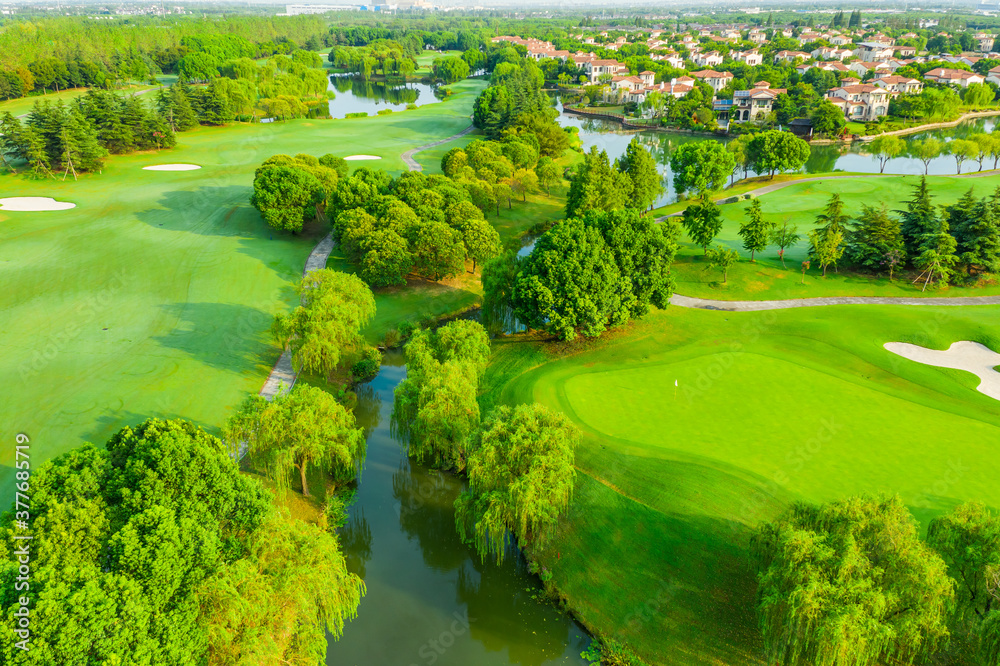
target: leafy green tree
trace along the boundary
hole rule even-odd
[[[926,234],[936,232],[940,224],[939,217],[935,206],[933,205],[925,177],[922,177],[920,183],[914,187],[912,198],[906,202],[906,210],[898,211],[901,215],[901,229],[907,254],[912,257],[918,256],[921,251],[920,247]]]
[[[519,271],[520,259],[516,253],[508,251],[484,263],[481,274],[483,289],[482,322],[491,335],[514,330],[516,322],[512,298],[514,285]]]
[[[473,543],[482,558],[493,556],[498,564],[503,562],[511,534],[522,548],[543,546],[554,530],[561,515],[567,510],[574,486],[574,458],[580,436],[576,427],[563,415],[538,404],[496,407],[468,441],[467,468],[469,486],[455,502],[456,527],[462,539]]]
[[[845,233],[850,220],[850,218],[844,211],[844,204],[838,193],[833,193],[823,211],[816,218],[816,225],[826,232],[836,232]]]
[[[974,159],[977,161],[978,167],[977,171],[982,171],[985,159],[995,154],[1000,155],[1000,148],[998,148],[998,142],[1000,142],[1000,136],[994,136],[991,134],[979,133],[971,136],[970,139],[977,145],[977,153]]]
[[[364,237],[359,245],[362,253],[359,276],[368,284],[374,287],[382,287],[406,284],[406,277],[412,269],[413,261],[406,239],[391,229],[380,229]]]
[[[544,189],[547,195],[549,195],[552,187],[558,184],[561,179],[561,171],[558,166],[550,157],[541,157],[538,162],[535,168],[535,172],[537,176],[539,185]]]
[[[683,212],[681,224],[693,242],[703,248],[703,252],[707,256],[709,247],[721,231],[723,225],[720,208],[712,200],[708,192],[704,190],[697,200],[693,201]]]
[[[995,588],[994,578],[1000,571],[1000,518],[979,502],[969,502],[956,507],[951,513],[940,516],[931,521],[927,534],[927,544],[940,554],[948,565],[950,574],[957,584],[956,614],[959,619],[980,623],[991,614],[1000,610],[1000,591]]]
[[[664,191],[661,175],[655,161],[646,148],[639,141],[637,136],[631,140],[622,156],[616,160],[616,166],[619,171],[627,175],[632,186],[629,195],[629,206],[641,211],[652,208],[654,202]]]
[[[750,164],[750,159],[747,151],[749,142],[752,137],[750,134],[742,134],[726,144],[726,150],[733,156],[733,164],[731,182],[735,180],[736,171],[742,170],[743,174],[743,179],[747,177]]]
[[[14,646],[18,639],[6,622],[0,633],[0,659],[10,664],[70,664],[85,661],[108,664],[227,663],[316,663],[325,655],[327,631],[339,638],[346,620],[355,615],[365,585],[348,571],[335,537],[316,527],[277,515],[263,486],[251,477],[241,473],[221,441],[187,422],[152,419],[117,432],[102,450],[87,444],[40,466],[32,473],[31,645],[27,653]],[[0,522],[0,578],[5,590],[13,590],[19,570],[15,551],[21,544],[8,513]],[[4,617],[12,617],[18,597],[6,594],[0,600]]]
[[[828,228],[822,228],[809,232],[810,256],[819,263],[823,271],[823,275],[825,278],[828,266],[836,264],[845,251],[843,231],[835,230]]]
[[[293,470],[298,471],[303,496],[310,496],[307,475],[310,467],[317,468],[332,475],[337,484],[352,482],[360,471],[365,452],[364,429],[356,427],[354,415],[327,392],[315,387],[302,385],[269,401],[258,395],[249,396],[226,425],[226,438],[235,447],[245,443],[248,452],[255,464],[264,470],[279,489],[287,490]]]
[[[733,154],[717,141],[706,140],[682,144],[671,155],[670,160],[674,188],[679,196],[689,191],[699,194],[720,189],[725,183],[735,168],[735,159]]]
[[[925,167],[925,176],[928,174],[930,160],[931,161],[941,155],[945,148],[944,143],[938,139],[933,137],[929,137],[923,140],[913,141],[909,143],[909,150],[911,155],[922,162]]]
[[[596,145],[584,156],[584,160],[571,182],[567,198],[566,211],[567,217],[577,217],[591,210],[613,210],[628,207],[632,183],[627,175],[611,167],[606,151],[597,151]]]
[[[942,219],[936,232],[925,234],[920,249],[920,254],[914,258],[914,265],[922,271],[921,276],[925,278],[922,291],[933,282],[947,283],[955,273],[954,269],[959,259],[956,253],[957,243],[955,239],[949,232],[949,227],[947,221]]]
[[[277,230],[289,231],[296,233],[302,230],[305,221],[317,215],[316,206],[323,200],[324,194],[320,182],[312,175],[300,169],[289,166],[270,166],[258,169],[254,179],[253,190],[250,202],[261,214],[267,224]]]
[[[962,262],[968,266],[970,273],[974,270],[981,273],[1000,273],[1000,217],[997,203],[1000,198],[996,192],[991,199],[976,202],[967,218],[958,224],[951,222],[957,245],[956,250]]]
[[[271,331],[279,343],[290,348],[293,364],[297,370],[324,374],[328,381],[344,356],[364,345],[360,331],[375,317],[375,300],[368,286],[356,276],[327,269],[318,269],[303,277],[297,288],[301,304],[290,313],[276,315]]]
[[[846,124],[846,120],[843,111],[828,100],[824,99],[816,105],[811,114],[814,132],[827,137],[834,137],[839,136]]]
[[[481,264],[499,255],[503,249],[498,232],[481,214],[473,205],[472,209],[479,215],[473,215],[457,221],[453,226],[461,233],[466,258],[473,261],[472,271],[475,272],[477,264]]]
[[[407,377],[396,387],[392,417],[393,423],[399,432],[409,437],[409,455],[419,462],[460,471],[464,469],[466,457],[465,442],[479,424],[480,413],[477,400],[478,382],[488,362],[490,353],[489,338],[484,328],[475,321],[456,320],[434,331],[418,330],[406,345]]]
[[[880,174],[884,172],[884,168],[889,160],[898,156],[903,153],[906,147],[906,143],[900,137],[893,135],[880,135],[869,143],[865,145],[865,151],[875,157],[879,164],[880,168]]]
[[[770,234],[776,224],[763,218],[759,199],[754,198],[749,207],[745,209],[746,220],[741,223],[738,233],[743,240],[743,248],[751,253],[751,264],[755,261],[754,256],[757,251],[764,251],[770,242]]]
[[[437,80],[445,84],[455,83],[468,77],[470,70],[469,64],[461,57],[453,56],[438,58],[433,61],[432,70],[433,77]]]
[[[412,235],[410,246],[414,261],[413,268],[419,274],[435,282],[464,273],[466,250],[461,233],[442,222],[433,221],[419,224]]]
[[[763,525],[752,538],[752,549],[759,564],[757,605],[768,661],[794,666],[834,666],[847,663],[866,666],[895,661],[909,664],[932,653],[948,639],[947,613],[954,596],[954,586],[940,557],[919,539],[916,523],[900,499],[896,496],[853,498],[821,506],[797,503],[775,522]]]
[[[956,161],[957,173],[961,175],[962,164],[967,160],[976,158],[979,152],[976,142],[964,139],[955,139],[947,144],[948,151]]]
[[[844,254],[851,263],[873,271],[879,271],[887,268],[891,279],[895,265],[902,262],[905,257],[905,248],[899,219],[890,216],[884,203],[879,207],[863,204],[861,214],[847,238]]]
[[[738,252],[720,245],[709,249],[706,254],[708,261],[707,268],[719,268],[723,273],[723,284],[728,283],[728,270],[739,261],[740,256]]]
[[[782,263],[783,268],[785,268],[785,252],[786,248],[793,246],[802,238],[797,232],[797,228],[795,225],[789,226],[786,219],[780,228],[776,227],[771,231],[770,243],[779,247],[778,255]]]
[[[768,130],[754,134],[748,143],[747,153],[750,157],[751,168],[759,174],[768,173],[772,179],[776,172],[793,171],[803,167],[810,154],[809,144],[788,132],[777,130]]]

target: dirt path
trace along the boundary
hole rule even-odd
[[[401,156],[409,171],[422,171],[422,166],[413,159],[414,154],[445,143],[461,137],[473,131],[475,125],[471,125],[459,133],[444,139],[417,147],[404,152]]]
[[[837,305],[917,305],[946,306],[981,305],[1000,305],[1000,296],[963,297],[945,298],[936,297],[920,298],[892,297],[826,297],[799,299],[748,301],[730,301],[695,298],[675,294],[670,298],[670,303],[681,307],[712,310],[742,312]]]

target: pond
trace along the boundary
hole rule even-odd
[[[419,106],[440,101],[434,96],[434,86],[423,83],[408,83],[400,85],[392,85],[381,82],[366,81],[360,78],[349,75],[335,75],[330,75],[328,89],[335,93],[335,98],[329,101],[329,113],[332,118],[343,118],[350,113],[364,112],[373,115],[384,109],[391,109],[395,112],[405,110],[408,104],[415,104]]]
[[[633,137],[638,136],[660,165],[664,179],[665,193],[656,201],[656,207],[676,200],[676,193],[672,187],[669,159],[671,152],[684,143],[712,138],[705,135],[655,131],[622,131],[620,123],[563,112],[560,104],[558,122],[565,127],[577,127],[586,152],[593,146],[606,151],[612,161],[623,153]],[[833,171],[879,173],[879,161],[860,152],[863,144],[857,142],[850,145],[813,145],[811,155],[802,171],[808,173],[825,173]],[[998,122],[995,116],[967,121],[954,128],[920,133],[902,137],[907,144],[931,136],[947,141],[979,132],[990,132]],[[900,157],[890,160],[885,167],[885,174],[919,175],[924,173],[923,163],[906,155]],[[948,175],[956,173],[956,165],[952,156],[944,155],[929,162],[929,173],[933,175]],[[967,161],[963,166],[963,172],[975,171],[978,167],[976,163]],[[984,169],[992,167],[992,159],[984,162]],[[721,143],[728,143],[729,138],[717,138]]]
[[[368,432],[366,462],[347,524],[340,533],[349,568],[364,579],[367,589],[355,620],[348,622],[341,640],[329,642],[326,663],[337,666],[383,664],[406,666],[435,664],[462,666],[587,664],[579,655],[589,644],[589,638],[578,624],[541,598],[541,582],[528,571],[523,557],[515,550],[502,566],[483,561],[460,540],[455,530],[453,502],[463,487],[459,479],[410,462],[403,447],[389,429],[394,389],[406,375],[400,354],[387,354],[378,377],[357,388],[359,401],[355,413]]]

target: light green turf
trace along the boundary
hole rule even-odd
[[[180,416],[216,428],[247,392],[258,390],[279,353],[266,334],[273,314],[293,302],[292,286],[324,228],[296,236],[270,232],[249,203],[254,168],[273,153],[377,154],[384,160],[363,163],[397,172],[405,168],[399,155],[408,148],[448,137],[464,129],[481,82],[462,82],[448,102],[388,116],[348,121],[299,120],[276,124],[203,128],[180,134],[177,149],[111,158],[102,173],[63,182],[0,174],[0,196],[46,196],[78,204],[72,211],[26,213],[0,212],[0,382],[5,388],[0,414],[6,446],[0,447],[0,499],[11,501],[13,434],[25,431],[32,439],[33,465],[87,441],[102,443],[117,429],[150,416]],[[186,172],[147,172],[142,166],[165,163],[195,163],[204,168]],[[446,313],[453,303],[446,301],[426,306],[434,314]]]
[[[913,285],[912,280],[916,275],[902,274],[892,282],[880,277],[861,275],[848,270],[838,274],[831,266],[825,278],[814,261],[802,285],[801,265],[808,253],[807,233],[814,229],[816,216],[821,213],[833,193],[839,193],[845,204],[845,212],[853,217],[861,213],[862,204],[875,205],[884,201],[891,212],[903,208],[919,178],[915,176],[897,176],[878,178],[868,176],[800,182],[760,196],[763,216],[779,226],[786,222],[797,227],[802,240],[795,246],[786,250],[786,269],[781,264],[774,246],[758,254],[756,263],[751,264],[738,233],[739,225],[744,221],[748,200],[722,206],[724,226],[716,242],[740,251],[741,261],[729,270],[728,284],[722,284],[721,270],[707,270],[702,249],[693,245],[685,233],[681,235],[682,249],[674,266],[678,293],[696,297],[737,300],[756,300],[842,296],[914,297],[925,296],[980,296],[1000,294],[1000,286],[995,279],[986,279],[982,285],[973,288],[949,287],[930,289],[921,293],[921,284]],[[974,178],[958,178],[950,176],[932,176],[927,179],[935,204],[952,204],[971,187],[979,197],[991,194],[1000,184],[1000,174]]]
[[[483,407],[536,400],[566,412],[585,434],[578,455],[578,484],[566,525],[540,556],[573,608],[590,628],[626,640],[654,664],[763,664],[752,606],[755,582],[747,544],[752,527],[776,515],[792,500],[825,501],[864,491],[898,492],[922,523],[965,499],[978,499],[1000,508],[1000,457],[995,452],[1000,436],[1000,404],[973,390],[979,380],[969,373],[920,365],[885,351],[883,342],[902,341],[943,349],[958,340],[975,340],[1000,351],[1000,306],[946,307],[842,306],[752,313],[729,313],[669,308],[599,341],[570,344],[529,342],[518,338],[496,341],[494,359],[484,380]]]

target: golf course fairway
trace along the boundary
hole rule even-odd
[[[566,524],[539,555],[582,622],[603,634],[622,639],[651,663],[694,664],[764,664],[753,608],[754,570],[749,552],[750,531],[797,500],[823,502],[865,492],[898,492],[924,527],[929,519],[970,498],[1000,507],[1000,465],[994,452],[1000,439],[1000,404],[975,390],[979,380],[973,373],[929,366],[904,359],[882,348],[887,340],[946,350],[955,340],[970,340],[1000,350],[1000,307],[834,306],[751,313],[714,312],[671,307],[597,340],[567,344],[512,337],[495,342],[493,360],[484,380],[483,407],[537,401],[565,412],[583,432],[575,494]]]
[[[348,120],[297,120],[279,123],[200,128],[178,135],[178,146],[172,150],[109,158],[103,172],[64,180],[33,180],[22,174],[0,176],[0,197],[47,197],[77,205],[66,211],[0,212],[0,306],[5,315],[0,325],[0,380],[6,388],[0,416],[10,437],[22,432],[30,438],[31,467],[87,441],[102,444],[113,432],[151,417],[183,417],[214,432],[247,393],[258,391],[280,351],[267,334],[274,314],[291,306],[306,256],[328,229],[309,229],[296,236],[270,231],[249,203],[255,168],[273,154],[382,154],[378,166],[397,173],[405,168],[399,155],[409,148],[451,137],[468,127],[472,104],[484,82],[469,80],[451,86],[455,94],[442,103],[385,116]],[[416,299],[422,301],[421,315],[443,314],[476,303],[476,291],[436,284],[435,298],[426,303],[402,289],[378,295],[379,325],[395,325]],[[13,445],[0,451],[0,491],[13,496]],[[196,171],[145,171],[142,167],[167,163],[200,164]]]

